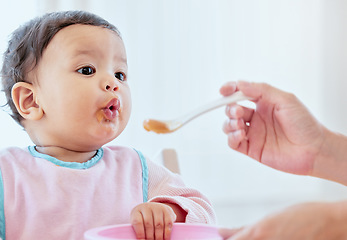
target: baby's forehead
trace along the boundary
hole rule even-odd
[[[109,35],[109,37],[112,37],[117,39],[117,40],[121,39],[118,33],[105,27],[99,26],[80,24],[76,24],[65,27],[56,33],[52,40],[53,42],[53,40],[58,38],[60,41],[63,40],[72,42],[77,41],[88,40],[97,38],[100,34],[103,35]]]
[[[86,56],[109,59],[117,59],[126,63],[127,59],[124,44],[120,36],[112,30],[103,27],[79,24],[75,24],[61,29],[52,39],[43,53],[43,59],[47,59],[52,60],[56,57],[64,58],[67,60],[72,58],[74,59],[80,57]]]
[[[78,51],[86,51],[82,49],[102,48],[103,45],[116,46],[123,48],[125,47],[122,40],[118,33],[112,30],[103,27],[90,25],[74,24],[76,25],[71,25],[62,29],[56,34],[48,45],[47,48],[55,47],[61,50],[70,49]]]

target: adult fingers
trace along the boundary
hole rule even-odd
[[[228,119],[230,120],[226,120],[223,125],[223,132],[227,134],[229,134],[231,132],[243,129],[245,129],[246,125],[245,125],[243,120],[241,119]]]
[[[286,99],[292,95],[287,92],[281,90],[270,85],[266,83],[261,83],[242,81],[238,81],[236,84],[238,89],[244,93],[245,95],[250,97],[254,100],[251,101],[257,102],[260,100],[265,100],[266,102],[275,103],[284,102],[289,101]]]
[[[240,129],[242,130],[237,130],[229,133],[227,134],[228,140],[228,146],[233,149],[239,151],[241,145],[246,138],[246,133],[244,129]]]
[[[225,109],[225,113],[227,116],[228,117],[232,119],[236,119],[243,118],[245,122],[250,122],[253,116],[255,110],[251,108],[249,108],[235,104],[230,104],[232,105],[227,105]]]
[[[225,228],[220,228],[219,230],[219,234],[222,238],[226,240],[227,239],[228,239],[241,230],[242,228],[233,229]]]
[[[220,93],[224,96],[227,96],[232,94],[233,93],[237,90],[237,83],[235,82],[229,82],[225,83],[220,89]]]
[[[254,239],[252,235],[250,235],[250,233],[249,229],[245,228],[241,228],[241,229],[237,231],[229,238],[227,239],[230,240],[249,240]],[[263,238],[259,238],[259,240],[266,240]],[[256,239],[258,239],[257,237]]]

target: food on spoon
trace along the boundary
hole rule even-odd
[[[162,133],[169,133],[173,131],[174,130],[171,130],[167,124],[161,121],[156,120],[152,119],[148,119],[143,122],[143,127],[148,131],[152,131],[159,134]]]
[[[156,133],[170,133],[175,131],[187,123],[199,116],[212,110],[222,106],[240,101],[247,100],[251,100],[251,98],[244,95],[242,92],[239,91],[229,96],[223,97],[214,101],[204,105],[194,111],[173,120],[167,121],[161,121],[152,119],[148,119],[143,122],[143,127],[148,131],[152,131]]]

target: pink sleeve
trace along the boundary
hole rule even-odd
[[[171,172],[165,168],[152,162],[152,161],[147,160],[148,170],[149,175],[148,184],[148,201],[150,202],[173,203],[178,205],[187,212],[186,223],[199,223],[216,224],[216,218],[215,213],[208,199],[198,191],[194,189],[188,188],[185,186],[180,176]]]

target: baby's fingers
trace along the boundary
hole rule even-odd
[[[145,235],[147,240],[152,240],[156,239],[155,237],[154,226],[155,226],[153,213],[152,210],[152,209],[147,208],[142,210],[143,223],[145,230]]]
[[[171,236],[172,227],[174,222],[175,222],[177,217],[175,213],[172,209],[173,208],[169,207],[169,211],[166,213],[164,215],[165,226],[164,237],[165,240],[167,239],[170,240]]]
[[[161,212],[155,212],[153,213],[154,223],[154,232],[155,230],[154,236],[155,234],[155,240],[163,240],[164,238],[164,231],[165,225],[163,212],[159,211]]]
[[[166,240],[170,240],[172,229],[173,223],[175,222],[176,218],[176,216],[174,212],[172,210],[169,214],[165,214],[164,217],[165,226],[164,233],[164,239]]]
[[[160,208],[153,211],[153,215],[155,231],[155,240],[161,240],[166,239],[164,240],[169,240],[171,235],[172,227],[173,224],[176,219],[176,216],[174,212],[171,207],[163,205]]]
[[[142,214],[141,212],[137,211],[132,214],[132,216],[131,223],[135,232],[137,239],[146,239],[146,234],[145,230],[144,225]]]

